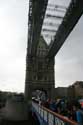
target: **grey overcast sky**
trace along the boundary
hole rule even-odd
[[[26,57],[27,40],[28,24],[28,0],[0,0],[0,90],[12,91],[23,92],[24,90],[25,77],[25,73],[26,65],[25,67],[26,61],[25,63]],[[82,25],[83,27],[83,16],[79,21],[79,22],[64,44],[61,49],[56,56],[55,61],[56,64],[55,69],[55,82],[56,86],[67,86],[71,84],[77,80],[83,80],[82,73],[83,75],[83,58],[82,53],[83,41],[82,43],[83,35],[82,37],[83,30]],[[61,0],[56,0],[56,4],[59,1],[60,4]],[[64,4],[68,4],[65,2],[61,3]],[[62,1],[67,1],[65,0],[64,0]],[[70,0],[68,0],[69,3]]]
[[[72,32],[71,33],[65,42],[60,50],[57,54],[55,58],[56,63],[55,70],[56,68],[55,73],[56,86],[67,86],[72,84],[76,81],[83,81],[83,16],[82,16]]]
[[[19,91],[24,91],[25,75],[25,59],[26,55],[27,39],[28,20],[28,0],[0,0],[0,90],[12,91],[16,91],[21,92]]]

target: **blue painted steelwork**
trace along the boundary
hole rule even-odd
[[[40,123],[40,125],[47,125],[47,121],[46,123],[45,121],[39,114],[32,105],[32,113],[35,113]]]
[[[39,105],[39,104],[32,102],[32,113],[34,114],[35,113],[40,123],[40,125],[79,125],[77,122],[73,121],[72,121],[66,117],[65,116],[61,116],[60,114],[55,113],[50,110],[45,108],[45,107]]]

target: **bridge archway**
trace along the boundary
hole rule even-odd
[[[42,100],[43,101],[47,99],[48,98],[48,94],[46,90],[42,89],[34,89],[32,92],[32,99],[33,97],[39,100]]]

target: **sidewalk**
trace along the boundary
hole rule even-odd
[[[30,111],[29,116],[29,120],[27,121],[28,120],[24,121],[18,121],[6,120],[2,120],[0,124],[1,125],[17,125],[15,124],[20,125],[39,125],[39,123],[37,119],[36,120],[36,116],[35,118],[32,117],[32,113]]]

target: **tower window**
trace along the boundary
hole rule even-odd
[[[38,73],[38,80],[42,80],[42,74],[40,73]]]
[[[45,80],[47,80],[47,77],[45,77]]]

